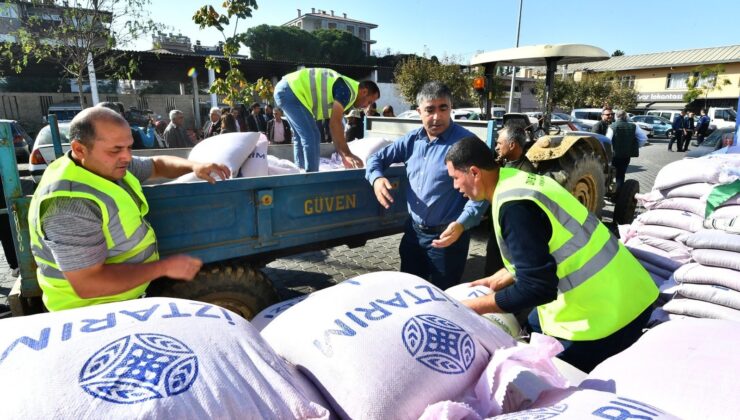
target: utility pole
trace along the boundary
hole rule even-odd
[[[516,74],[516,66],[513,67],[511,82],[509,100],[508,108],[508,112],[511,113],[512,111],[514,90]],[[523,0],[519,0],[519,8],[517,29],[516,44],[515,46],[518,48],[520,39],[520,34],[521,20]]]

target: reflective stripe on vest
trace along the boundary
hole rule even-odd
[[[512,262],[510,253],[503,241],[499,217],[501,207],[504,203],[517,200],[529,200],[535,203],[545,212],[552,226],[552,234],[548,245],[549,251],[557,263],[558,293],[556,300],[539,306],[538,311],[543,330],[546,334],[575,341],[600,339],[612,334],[632,321],[656,299],[658,290],[647,272],[603,225],[566,190],[550,178],[505,168],[500,170],[499,180],[494,193],[492,207],[494,227],[506,268],[516,276],[516,268]]]
[[[334,100],[332,89],[335,81],[340,78],[346,83],[350,91],[350,100],[345,108],[350,108],[357,98],[359,87],[359,83],[351,79],[341,75],[333,70],[322,68],[309,68],[296,71],[285,76],[292,91],[305,107],[310,110],[316,120],[322,120],[331,117]]]
[[[55,261],[52,252],[41,239],[45,237],[39,215],[42,203],[46,200],[63,197],[85,199],[92,201],[99,207],[102,218],[101,229],[105,238],[107,250],[105,264],[124,263],[140,263],[158,260],[155,232],[142,217],[148,212],[148,206],[138,181],[133,175],[127,172],[122,180],[141,203],[139,207],[129,192],[119,185],[96,175],[75,164],[67,155],[49,165],[34,195],[29,211],[29,222],[32,251],[38,267],[37,272],[39,283],[44,293],[43,298],[47,308],[51,311],[131,299],[140,296],[149,284],[144,284],[126,292],[115,295],[89,299],[82,299],[76,294]]]

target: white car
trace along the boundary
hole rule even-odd
[[[56,158],[52,141],[51,131],[49,125],[45,125],[38,133],[34,142],[29,161],[28,169],[34,182],[38,184],[49,163],[53,162]],[[68,137],[70,122],[58,123],[61,140],[62,149],[65,154],[70,148]]]
[[[403,112],[396,116],[396,118],[413,119],[420,119],[419,113],[415,110],[408,110]]]

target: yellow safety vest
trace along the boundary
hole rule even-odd
[[[658,290],[647,271],[609,231],[605,226],[567,191],[549,177],[528,173],[514,169],[502,168],[492,201],[493,220],[496,236],[506,268],[515,275],[516,270],[502,236],[499,218],[500,210],[505,203],[518,200],[530,200],[538,205],[547,215],[552,226],[552,235],[548,244],[550,253],[557,263],[558,295],[555,301],[537,307],[543,333],[552,336],[574,341],[589,341],[607,337],[627,325],[657,299]]]
[[[101,228],[105,238],[108,251],[105,264],[128,263],[144,263],[158,260],[156,239],[153,229],[144,219],[149,209],[139,181],[128,171],[122,180],[138,197],[141,203],[138,207],[134,200],[124,188],[79,166],[66,155],[50,164],[36,190],[30,205],[29,214],[29,222],[31,246],[37,266],[37,278],[43,293],[43,301],[49,311],[55,311],[104,303],[134,299],[142,295],[147,287],[147,283],[125,292],[115,295],[86,299],[79,297],[63,274],[56,262],[51,251],[41,238],[45,237],[39,215],[42,204],[46,200],[62,197],[78,198],[91,200],[100,207],[102,218]]]
[[[293,92],[301,102],[312,114],[317,121],[323,120],[331,117],[334,100],[332,88],[336,80],[340,78],[346,82],[350,90],[350,100],[345,108],[350,108],[357,98],[359,87],[359,82],[341,75],[334,70],[322,68],[305,68],[283,76]]]

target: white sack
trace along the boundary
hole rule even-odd
[[[311,400],[303,387],[310,383],[291,375],[291,370],[247,321],[235,314],[216,306],[199,302],[167,298],[147,298],[44,314],[0,320],[0,375],[7,385],[0,395],[3,417],[19,419],[25,418],[188,419],[223,418],[329,418],[329,411]]]
[[[674,276],[677,282],[681,283],[704,284],[723,286],[740,292],[740,271],[725,268],[706,266],[696,263],[691,263],[682,266],[675,271]]]
[[[281,175],[299,173],[301,172],[300,168],[291,161],[286,159],[281,159],[271,155],[267,155],[268,169],[268,175]]]
[[[299,296],[270,306],[258,313],[254,318],[250,320],[251,324],[259,331],[262,331],[265,327],[286,310],[311,296],[310,294]]]
[[[729,251],[709,249],[694,249],[692,252],[692,256],[695,261],[703,265],[725,268],[740,271],[740,253]]]
[[[675,240],[669,240],[641,235],[637,237],[645,244],[656,248],[666,252],[671,259],[684,263],[689,261],[691,257],[691,249],[683,244]]]
[[[361,159],[366,166],[367,160],[370,156],[392,143],[392,141],[384,138],[370,137],[365,137],[367,138],[353,140],[347,143],[351,153],[355,155]]]
[[[685,298],[678,296],[663,305],[663,310],[669,313],[680,315],[684,315],[701,318],[736,321],[740,321],[740,311],[720,305],[699,300]]]
[[[740,348],[740,324],[735,322],[701,319],[687,319],[667,322],[650,330],[628,349],[608,359],[597,366],[581,386],[616,392],[621,395],[634,397],[677,414],[686,419],[725,419],[736,418],[740,408],[737,353],[728,350]]]
[[[643,206],[648,210],[666,209],[682,211],[686,211],[699,216],[704,217],[706,208],[706,202],[698,199],[692,198],[677,197],[673,198],[661,199],[657,201],[651,201],[643,203]]]
[[[691,233],[690,231],[683,229],[665,226],[650,224],[644,224],[637,227],[636,230],[639,236],[647,236],[669,240],[674,240],[680,235],[687,233]]]
[[[231,178],[236,178],[242,165],[247,158],[253,151],[260,137],[261,133],[257,132],[241,132],[237,133],[228,133],[206,138],[194,146],[188,155],[188,159],[193,161],[206,163],[210,162],[222,164],[226,165],[231,172]],[[172,182],[188,182],[201,181],[192,172],[179,177]]]
[[[716,208],[714,212],[710,214],[710,218],[723,219],[728,219],[740,216],[740,205],[724,205]]]
[[[521,326],[515,316],[509,313],[490,313],[482,315],[487,320],[503,330],[511,336],[518,339],[522,336]],[[489,288],[485,286],[475,286],[471,287],[469,283],[463,283],[444,290],[449,296],[462,302],[462,301],[483,296],[490,295],[494,292]]]
[[[647,225],[653,225],[666,226],[681,229],[685,231],[695,232],[701,229],[704,217],[685,211],[666,209],[649,210],[636,218],[641,222]]]
[[[259,138],[252,152],[250,152],[239,169],[239,176],[247,178],[251,177],[268,176],[268,170],[267,151],[269,142],[264,134],[260,133]]]
[[[657,174],[654,184],[653,189],[661,190],[692,183],[704,183],[715,184],[720,183],[720,179],[724,182],[728,182],[727,176],[740,161],[740,157],[734,157],[731,155],[722,155],[726,157],[705,157],[697,159],[684,159],[672,162],[664,166]]]
[[[674,290],[679,295],[686,298],[703,301],[735,309],[740,311],[740,292],[720,286],[714,285],[704,285],[685,283],[676,286]]]
[[[689,198],[706,199],[706,197],[711,191],[714,188],[715,184],[703,182],[695,183],[683,185],[679,185],[675,187],[661,191],[660,194],[667,198],[675,198],[680,197]]]
[[[699,249],[716,249],[729,251],[740,252],[740,235],[734,234],[719,230],[705,229],[707,230],[701,230],[688,237],[686,241],[686,245],[692,248]]]
[[[424,280],[410,274],[394,272],[379,272],[359,276],[312,294],[310,298],[286,310],[265,327],[262,334],[278,354],[301,369],[317,386],[339,414],[345,417],[373,419],[397,419],[418,418],[428,404],[444,400],[457,400],[469,396],[495,350],[515,345],[514,339]]]

